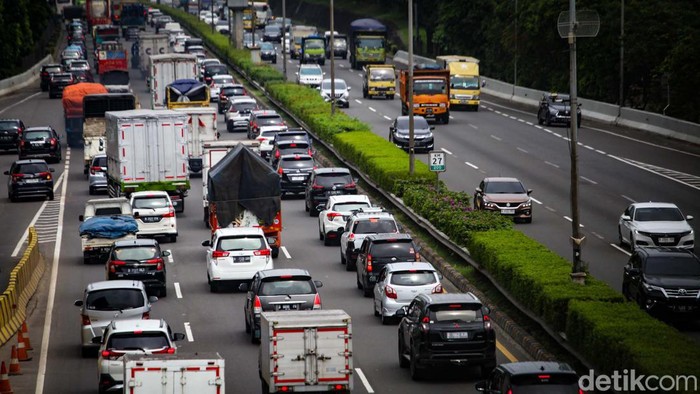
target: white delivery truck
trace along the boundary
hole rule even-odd
[[[178,79],[197,79],[197,59],[195,55],[171,53],[173,54],[167,54],[150,56],[148,70],[148,84],[151,90],[152,98],[152,109],[165,108],[166,90],[166,86]]]
[[[158,393],[181,394],[225,394],[225,361],[218,353],[174,354],[128,354],[123,355],[124,375],[124,393],[133,394],[149,394]]]
[[[184,212],[185,198],[190,187],[189,174],[187,170],[188,156],[186,114],[170,110],[139,110],[108,112],[104,115],[106,119],[107,159],[107,180],[110,197],[127,196],[136,191],[163,190],[168,192],[176,212]]]
[[[189,157],[188,162],[188,168],[190,175],[202,175],[203,160],[202,158],[203,152],[203,143],[218,140],[219,134],[217,131],[217,118],[216,110],[211,107],[185,107],[172,109],[184,113],[188,116],[187,125],[188,132],[187,136]]]
[[[164,34],[139,33],[139,67],[144,74],[148,76],[149,57],[154,55],[165,54],[169,53],[170,51],[168,35]]]
[[[294,392],[298,391],[311,392],[350,392],[353,386],[352,339],[352,328],[350,315],[341,310],[311,310],[303,311],[265,312],[261,313],[261,341],[259,357],[259,372],[262,383],[262,393]]]
[[[243,144],[255,152],[259,154],[259,142],[254,140],[242,140],[238,141],[232,140],[221,140],[217,141],[206,141],[202,143],[202,166],[203,204],[204,217],[203,218],[204,223],[208,226],[210,218],[209,213],[208,190],[207,186],[208,176],[208,171],[223,158],[226,154],[240,143]]]

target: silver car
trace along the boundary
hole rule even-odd
[[[638,247],[646,247],[659,246],[676,247],[694,250],[694,231],[688,222],[694,218],[690,215],[684,216],[680,209],[673,203],[645,202],[643,203],[634,203],[628,206],[619,219],[618,228],[619,245],[629,244],[631,251]]]
[[[81,342],[83,358],[89,356],[97,349],[98,345],[92,342],[93,338],[102,336],[105,328],[112,320],[150,318],[151,304],[159,299],[154,296],[147,296],[145,286],[141,281],[129,280],[113,280],[96,282],[89,284],[84,291],[82,299],[76,300],[73,305],[80,307],[81,319]]]
[[[374,288],[374,302],[373,307],[375,316],[379,316],[383,324],[388,324],[395,319],[396,311],[409,304],[418,294],[431,294],[442,293],[443,289],[440,281],[443,276],[428,262],[406,262],[404,263],[391,263],[386,265],[379,274],[378,281]]]
[[[107,192],[108,186],[106,173],[107,169],[107,158],[106,154],[99,154],[94,156],[88,169],[89,189],[89,194],[92,195],[99,191]]]

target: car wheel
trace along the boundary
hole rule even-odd
[[[319,227],[319,240],[325,241],[325,238],[323,233]],[[326,242],[323,243],[326,244]]]
[[[51,190],[48,194],[48,199],[52,201],[54,200],[54,192],[52,191]]]
[[[82,347],[81,350],[81,357],[84,358],[89,358],[94,355],[95,351],[93,349],[86,347]]]
[[[250,333],[251,329],[251,327],[248,320],[247,315],[246,313],[245,324],[245,331],[246,333]]]
[[[410,369],[410,373],[412,380],[417,381],[421,380],[423,376],[423,374],[418,365],[418,358],[414,351],[412,349],[409,364]]]
[[[547,127],[551,126],[551,121],[549,113],[548,112],[545,116],[545,122],[544,122]]]
[[[368,298],[372,296],[372,287],[367,285],[363,283],[363,296]]]
[[[309,207],[309,216],[314,217],[318,217],[319,213],[316,209],[315,207]]]
[[[17,202],[17,197],[14,195],[10,193],[8,193],[8,197],[9,199],[12,203]]]
[[[215,281],[211,281],[210,279],[209,284],[211,294],[212,293],[217,293],[218,291],[218,285]]]
[[[542,125],[544,122],[541,116],[541,111],[539,111],[537,115],[537,120],[539,125]]]
[[[93,188],[91,186],[89,189],[89,195],[94,195],[95,193]]]
[[[356,284],[357,288],[361,290],[362,288],[363,290],[363,285],[361,281],[360,280],[359,275],[360,274],[356,275]]]
[[[385,316],[381,311],[379,315],[380,315],[381,325],[388,325],[392,324],[393,320],[391,317],[387,316]]]
[[[158,295],[159,298],[163,298],[167,297],[167,288],[165,285],[159,290]]]
[[[363,97],[364,99],[368,98],[368,96],[367,91],[363,89]]]
[[[400,368],[407,368],[409,365],[409,363],[405,356],[405,350],[399,334],[398,345],[398,354],[399,364]]]
[[[271,257],[273,258],[277,258],[279,255],[279,248],[275,247],[271,248]]]
[[[622,247],[623,246],[625,246],[624,240],[623,240],[620,228],[619,229],[619,225],[618,228],[618,245]]]
[[[177,235],[171,235],[169,238],[169,242],[174,243],[178,242],[177,241]]]
[[[373,301],[373,312],[375,317],[379,317],[381,314],[381,307],[380,305],[380,309],[378,312],[376,302],[376,297]]]
[[[527,217],[529,218],[525,218],[524,221],[523,219],[524,223],[532,223],[532,217]]]
[[[487,379],[490,375],[492,371],[496,368],[496,364],[494,363],[489,363],[480,366],[480,370],[481,378],[483,379]]]
[[[341,249],[340,256],[341,264],[344,264],[345,266],[346,262],[345,255],[343,253]]]
[[[324,246],[332,246],[333,242],[333,240],[328,238],[327,236],[324,236]]]
[[[256,344],[260,343],[260,339],[256,337],[255,332],[254,326],[251,323],[250,331],[250,335],[251,343]]]

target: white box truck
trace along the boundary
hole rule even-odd
[[[307,311],[265,312],[261,313],[261,341],[259,357],[260,375],[263,393],[294,392],[298,391],[311,392],[350,392],[353,386],[352,337],[351,317],[343,310],[313,310]]]
[[[217,118],[216,109],[209,107],[185,107],[183,108],[175,108],[174,111],[185,113],[188,117],[186,124],[188,132],[187,136],[189,157],[188,160],[188,168],[190,175],[201,175],[203,164],[203,143],[218,140],[219,136],[217,129]]]
[[[165,107],[166,93],[166,86],[178,79],[197,79],[197,60],[196,55],[174,54],[150,55],[148,71],[148,84],[151,90],[152,98],[152,108],[156,109]]]
[[[185,198],[190,187],[189,174],[187,170],[188,156],[186,114],[170,110],[140,110],[109,112],[105,113],[107,147],[106,151],[108,164],[107,175],[108,189],[111,197],[127,196],[136,191],[163,190],[169,193],[176,212],[184,212]]]
[[[162,34],[140,33],[139,36],[139,67],[145,75],[148,75],[149,57],[153,55],[166,54],[170,52],[169,40],[167,34]]]
[[[124,393],[133,394],[150,394],[157,393],[180,394],[225,394],[225,361],[218,353],[176,354],[153,354],[149,355],[128,353],[123,356],[124,374]]]

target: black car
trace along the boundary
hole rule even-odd
[[[277,163],[276,169],[280,177],[280,186],[282,195],[289,193],[303,193],[307,186],[311,172],[315,170],[316,164],[312,156],[308,155],[298,155],[285,155],[280,157]]]
[[[228,75],[229,73],[227,66],[222,64],[212,64],[205,67],[203,74],[203,82],[208,85],[212,85],[212,77],[216,75]]]
[[[579,390],[579,377],[573,368],[566,363],[550,361],[533,361],[529,362],[517,362],[498,365],[489,375],[487,380],[477,383],[475,387],[477,391],[489,394],[522,393],[535,393],[578,394],[583,392]]]
[[[258,271],[253,278],[251,284],[244,283],[239,286],[239,290],[247,292],[244,308],[245,322],[245,331],[251,335],[251,342],[256,343],[260,341],[260,316],[262,312],[271,311],[289,311],[322,309],[321,299],[317,289],[323,286],[321,281],[313,280],[308,271],[303,269],[287,268],[283,269],[271,269]]]
[[[62,93],[65,87],[72,84],[76,83],[75,77],[71,73],[64,72],[60,73],[56,73],[52,75],[49,84],[49,88],[48,90],[49,94],[49,98],[53,98],[62,97]]]
[[[287,124],[282,117],[275,110],[260,110],[251,112],[247,132],[247,139],[253,139],[257,137],[262,126],[283,126]]]
[[[19,140],[25,128],[24,123],[18,119],[0,119],[0,149],[9,150],[19,150]]]
[[[313,156],[313,152],[310,145],[307,141],[297,141],[294,140],[290,141],[282,141],[277,143],[273,143],[273,147],[270,160],[272,166],[275,167],[281,156],[288,155],[301,154],[306,155]]]
[[[548,93],[544,93],[540,102],[537,116],[539,125],[545,124],[547,126],[557,124],[570,125],[571,119],[571,103],[569,94]],[[580,127],[581,123],[581,114],[580,105],[579,103],[576,110],[577,114],[577,126]]]
[[[371,297],[373,289],[380,271],[389,263],[404,262],[411,262],[420,261],[419,249],[409,234],[373,234],[366,237],[360,246],[356,261],[357,281],[358,288],[362,290],[365,297]]]
[[[44,196],[53,201],[54,195],[53,189],[54,185],[53,176],[54,169],[48,167],[46,161],[38,159],[30,159],[28,160],[19,160],[14,162],[9,171],[5,171],[4,174],[9,176],[7,188],[10,201],[15,202],[22,197],[31,197]]]
[[[647,247],[635,249],[624,269],[622,291],[626,298],[638,303],[640,307],[650,312],[655,311],[688,312],[697,313],[700,309],[700,258],[687,249],[667,247]]]
[[[60,162],[62,157],[61,143],[58,135],[52,127],[45,126],[43,127],[31,127],[24,130],[19,140],[19,159],[32,158],[44,158],[48,161],[50,160],[56,163]]]
[[[127,41],[134,40],[138,39],[138,37],[140,30],[138,27],[130,26],[132,27],[127,27],[124,32],[124,36]]]
[[[40,87],[42,91],[46,91],[49,89],[49,85],[52,75],[63,72],[62,64],[57,64],[54,63],[42,65],[40,72]]]
[[[281,25],[273,24],[269,24],[265,26],[263,33],[263,41],[268,42],[281,42],[283,34],[282,33],[282,29]]]
[[[422,151],[427,152],[434,149],[434,138],[433,134],[434,126],[430,126],[425,118],[421,116],[414,116],[414,151]],[[389,129],[390,130],[389,141],[397,146],[407,151],[410,147],[409,116],[398,116],[392,123]]]
[[[166,276],[166,265],[163,258],[170,255],[170,251],[161,251],[160,247],[157,241],[153,239],[142,238],[133,240],[117,241],[114,243],[109,253],[109,257],[106,263],[107,277],[108,280],[140,280],[145,284],[147,289],[151,292],[155,289],[154,295],[161,297],[167,297]]]
[[[330,195],[353,194],[357,194],[357,186],[356,181],[352,176],[349,169],[340,167],[316,168],[312,173],[305,191],[305,210],[313,217],[318,216],[320,205],[325,204]]]
[[[333,41],[333,48],[331,49],[330,35],[326,36],[326,41],[325,48],[326,58],[330,60],[331,55],[335,57],[340,57],[343,59],[347,59],[348,48],[347,43],[347,36],[339,34],[334,34]]]
[[[88,82],[90,83],[94,82],[94,78],[92,73],[88,70],[71,70],[70,72],[74,77],[76,81],[76,83],[84,82]]]
[[[244,86],[240,84],[225,84],[220,87],[220,89],[217,106],[218,111],[219,115],[224,113],[228,107],[228,102],[230,97],[243,96],[247,96],[247,92]]]
[[[482,376],[487,377],[496,366],[496,335],[488,315],[490,312],[473,293],[448,293],[446,294],[420,294],[407,306],[398,310],[396,316],[402,318],[398,330],[398,354],[400,368],[410,368],[410,373],[413,380],[419,380],[427,375],[430,368],[452,366],[463,367],[480,365]]]
[[[293,140],[300,141],[307,141],[311,145],[313,141],[310,136],[305,130],[301,129],[289,129],[283,132],[277,133],[271,143],[274,145],[283,141],[289,141]]]
[[[273,44],[269,42],[263,42],[260,46],[260,54],[261,60],[265,61],[269,61],[273,64],[277,64],[277,55],[276,50]]]

